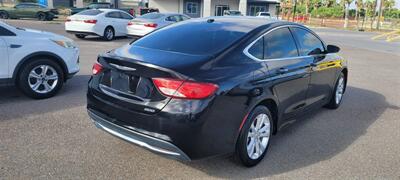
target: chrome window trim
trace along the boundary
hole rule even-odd
[[[283,28],[288,28],[293,27],[300,28],[306,30],[318,38],[322,43],[324,47],[326,46],[324,41],[317,35],[306,28],[303,27],[299,25],[283,25],[271,29],[266,32],[260,36],[252,42],[247,46],[245,48],[243,51],[244,54],[248,57],[256,61],[264,62],[269,61],[279,61],[284,60],[299,59],[303,58],[320,56],[321,55],[316,55],[300,56],[300,55],[293,57],[282,58],[266,59],[260,59],[256,57],[255,57],[248,52],[251,47],[259,40],[268,34],[275,30]],[[295,43],[297,47],[297,43],[295,41]],[[295,38],[294,36],[293,38]]]

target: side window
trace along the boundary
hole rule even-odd
[[[189,17],[184,16],[180,15],[180,17],[182,18],[182,22],[183,21],[190,19]]]
[[[120,15],[120,13],[115,11],[114,12],[110,12],[106,14],[106,17],[111,18],[121,18]]]
[[[120,16],[121,14],[122,19],[126,19],[130,20],[134,18],[126,13],[122,12],[120,12]]]
[[[285,58],[294,57],[298,56],[298,51],[293,37],[291,33],[288,28],[280,28],[271,32],[264,36],[264,59],[270,59]]]
[[[261,38],[260,39],[256,41],[257,42],[250,47],[248,51],[249,53],[250,54],[255,57],[259,59],[264,59],[264,39],[263,37]]]
[[[16,34],[1,26],[0,27],[0,36],[16,36]]]
[[[25,8],[27,6],[24,4],[20,4],[15,6],[17,8]]]
[[[301,28],[291,28],[293,32],[298,40],[300,45],[299,49],[300,53],[300,55],[304,56],[311,55],[320,54],[324,51],[324,47],[322,41],[313,34],[306,30]]]
[[[166,18],[166,21],[177,22],[178,22],[178,18],[177,20],[176,16],[170,16]]]

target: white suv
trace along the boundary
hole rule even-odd
[[[16,85],[20,90],[30,97],[38,99],[48,98],[54,96],[60,89],[65,81],[70,78],[79,71],[79,49],[72,40],[62,36],[47,32],[20,28],[11,26],[5,23],[0,21],[0,86]]]

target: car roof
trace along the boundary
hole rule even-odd
[[[124,11],[117,9],[110,9],[106,8],[108,9],[104,8],[98,8],[100,9],[96,9],[104,12],[112,12],[113,11],[124,12]]]

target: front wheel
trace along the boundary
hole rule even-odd
[[[39,59],[41,60],[36,60],[25,65],[21,71],[19,78],[18,84],[23,93],[32,98],[37,99],[41,99],[48,98],[53,96],[60,90],[62,86],[64,81],[64,77],[63,72],[61,68],[58,64],[53,61],[49,59]]]
[[[257,106],[248,116],[239,136],[236,148],[236,156],[239,161],[245,166],[249,167],[257,165],[264,157],[267,151],[272,133],[273,126],[273,122],[271,114],[267,107],[263,106]]]
[[[343,73],[341,73],[335,85],[334,91],[332,94],[330,102],[326,105],[327,108],[332,109],[337,109],[340,105],[342,101],[343,97],[345,91],[346,81],[345,77]]]

